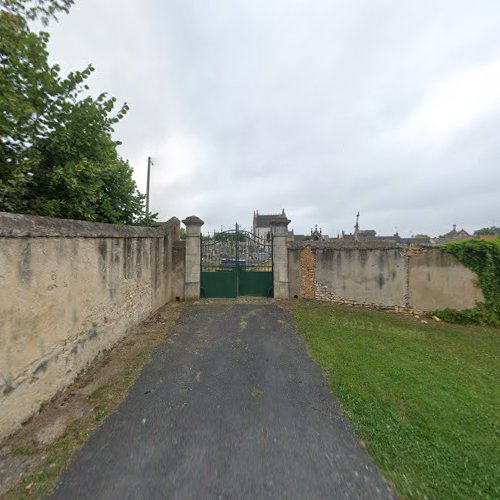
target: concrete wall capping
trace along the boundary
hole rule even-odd
[[[270,223],[271,227],[276,226],[288,226],[288,224],[292,221],[285,216],[277,216],[276,218],[270,221]]]
[[[351,249],[355,250],[364,249],[398,249],[404,251],[407,247],[403,245],[399,245],[393,242],[374,241],[358,242],[338,239],[340,240],[320,241],[322,240],[316,241],[312,240],[288,242],[288,249],[295,249],[299,250],[308,247],[315,249]]]
[[[0,237],[7,238],[34,237],[89,238],[160,238],[165,236],[174,226],[179,224],[179,220],[175,217],[154,227],[123,225],[112,224],[39,216],[35,216],[0,212]]]

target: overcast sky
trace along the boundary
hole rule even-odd
[[[351,231],[359,209],[361,229],[376,229],[379,234],[442,234],[454,223],[469,230],[500,223],[500,0],[77,0],[70,14],[51,24],[51,58],[67,71],[92,64],[97,68],[90,82],[94,94],[105,91],[130,104],[131,111],[117,128],[116,137],[124,143],[119,152],[131,162],[140,191],[145,192],[147,155],[153,156],[151,207],[163,220],[195,214],[205,220],[207,231],[236,222],[249,227],[253,212],[274,213],[284,208],[296,233],[307,233],[315,223],[331,236],[342,230]]]

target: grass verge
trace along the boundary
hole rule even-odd
[[[99,388],[88,398],[93,407],[92,413],[79,420],[69,427],[64,435],[49,446],[44,451],[44,459],[34,472],[24,477],[18,488],[5,495],[5,500],[11,500],[23,498],[44,498],[51,493],[59,476],[69,463],[73,456],[87,440],[100,422],[116,408],[125,397],[129,388],[135,380],[144,366],[150,359],[153,346],[148,346],[139,354],[127,368],[121,377],[113,383]],[[15,451],[19,454],[31,454],[35,452],[34,447],[27,445]]]
[[[322,303],[302,302],[293,310],[299,332],[305,339],[315,360],[321,365],[343,409],[384,475],[404,498],[500,498],[500,455],[499,451],[500,425],[500,329],[489,327],[454,325],[435,322],[422,325],[418,319],[407,316]]]

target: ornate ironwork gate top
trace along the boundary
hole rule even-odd
[[[216,297],[232,297],[240,295],[247,295],[268,296],[272,294],[273,252],[272,236],[269,240],[260,237],[248,231],[242,229],[236,224],[236,228],[206,236],[201,236],[201,287],[202,295]]]

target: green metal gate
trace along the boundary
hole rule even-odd
[[[273,297],[273,269],[272,236],[268,239],[262,238],[248,231],[241,230],[237,223],[234,229],[229,230],[201,237],[201,297],[212,297],[229,298],[241,296],[250,296]]]

